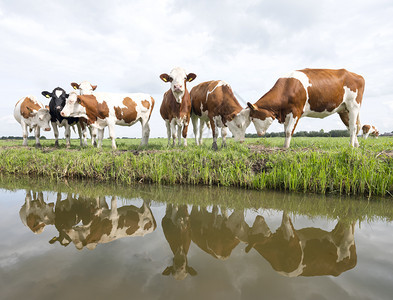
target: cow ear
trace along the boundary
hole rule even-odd
[[[173,266],[168,266],[162,273],[162,275],[168,276],[169,275],[172,273],[173,273]]]
[[[252,110],[254,111],[258,109],[257,108],[254,104],[252,104],[249,102],[247,102],[247,106]]]
[[[165,73],[163,74],[161,74],[160,77],[164,82],[170,82],[172,81],[169,75]]]
[[[187,76],[187,81],[190,82],[192,81],[197,77],[196,74],[192,73],[189,73]]]
[[[44,91],[41,93],[44,97],[49,98],[53,97],[52,96],[52,93],[49,93],[48,91]]]
[[[79,89],[79,84],[78,84],[74,82],[72,82],[71,85],[75,90]]]
[[[97,87],[97,85],[91,85],[93,91],[95,91],[95,90]]]

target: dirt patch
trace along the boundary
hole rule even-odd
[[[272,169],[271,168],[267,163],[268,162],[267,159],[258,159],[256,162],[255,160],[251,166],[252,171],[254,174],[258,174],[264,172],[268,172]]]

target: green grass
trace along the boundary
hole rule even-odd
[[[188,147],[167,147],[167,139],[150,139],[148,147],[139,148],[139,139],[125,140],[117,139],[118,151],[111,151],[109,140],[105,140],[102,149],[89,148],[79,149],[79,141],[73,140],[71,149],[65,149],[65,142],[61,141],[59,149],[54,148],[54,140],[42,140],[43,149],[21,146],[21,141],[0,141],[0,172],[5,174],[36,175],[54,179],[72,178],[77,179],[91,179],[129,184],[139,182],[165,184],[180,184],[229,186],[260,190],[266,189],[324,194],[330,193],[344,195],[383,196],[391,197],[393,193],[393,138],[381,137],[377,139],[359,139],[361,146],[355,149],[349,147],[349,138],[319,138],[300,137],[292,139],[290,150],[282,150],[283,138],[248,139],[242,145],[229,139],[228,146],[217,151],[211,150],[211,139],[206,139],[204,145],[198,148],[191,138]],[[33,146],[35,141],[29,141],[29,145]]]

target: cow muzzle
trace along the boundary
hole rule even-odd
[[[50,131],[51,130],[49,126],[48,128],[43,129],[46,131]]]

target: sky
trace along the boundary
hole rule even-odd
[[[120,93],[129,92],[141,92],[151,94],[156,102],[150,123],[151,137],[166,137],[165,123],[159,112],[163,94],[170,86],[159,79],[159,75],[179,66],[190,72],[197,74],[197,78],[186,86],[190,89],[203,81],[223,79],[231,85],[243,107],[249,102],[254,103],[272,87],[278,78],[293,70],[308,68],[343,68],[361,75],[365,78],[366,84],[360,116],[362,124],[374,124],[381,133],[393,131],[393,2],[389,0],[320,0],[283,0],[267,1],[245,0],[239,1],[141,0],[81,1],[71,0],[47,1],[0,0],[0,123],[0,136],[22,135],[21,127],[12,116],[15,104],[22,96],[33,95],[45,105],[49,101],[41,95],[41,91],[50,91],[59,86],[70,92],[72,82],[89,81],[98,87],[96,91]],[[323,119],[304,118],[299,121],[296,131],[346,129],[337,114]],[[139,122],[131,127],[116,126],[117,137],[141,137],[141,127]],[[283,132],[283,125],[275,121],[267,132]],[[246,132],[257,133],[252,123]],[[43,134],[53,139],[53,131]],[[193,137],[192,125],[187,136]],[[64,129],[60,129],[60,137],[64,137]],[[212,134],[206,131],[205,136]]]

